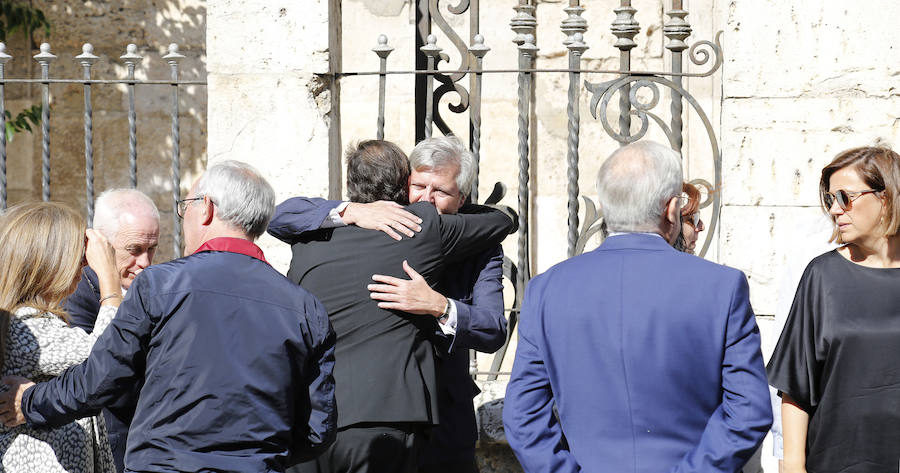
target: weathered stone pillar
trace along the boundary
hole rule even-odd
[[[294,195],[323,196],[340,194],[340,162],[329,164],[329,148],[339,130],[331,81],[324,74],[329,72],[330,58],[339,64],[339,48],[329,48],[329,44],[340,44],[340,9],[338,0],[306,0],[302,2],[273,2],[269,0],[209,0],[207,7],[208,80],[209,102],[209,165],[229,158],[249,162],[261,170],[274,187],[279,201]],[[265,235],[259,242],[269,260],[278,270],[286,270],[290,256],[288,247]],[[335,17],[336,30],[329,32],[329,16]]]

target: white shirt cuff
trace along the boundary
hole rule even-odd
[[[332,228],[346,226],[346,224],[343,220],[340,215],[346,208],[349,204],[349,202],[345,201],[340,203],[337,207],[330,210],[328,215],[321,224],[319,228],[325,229],[326,228]]]
[[[456,332],[457,322],[457,309],[454,301],[448,298],[449,307],[449,311],[448,318],[445,323],[440,323],[438,324],[442,332],[446,335],[451,336],[455,336]]]

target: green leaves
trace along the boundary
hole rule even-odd
[[[14,134],[23,131],[27,131],[31,132],[33,127],[37,128],[41,122],[41,117],[42,107],[39,103],[29,108],[23,110],[13,119],[11,114],[8,110],[4,111],[6,118],[6,135],[8,141],[12,141]]]
[[[48,37],[50,33],[50,24],[42,11],[27,4],[23,3],[16,3],[9,0],[0,0],[0,41],[6,41],[8,36],[21,29],[28,37],[32,32],[42,29]]]
[[[31,36],[34,31],[43,30],[46,36],[50,36],[50,24],[42,10],[33,7],[27,3],[8,0],[0,0],[0,41],[6,42],[8,37],[17,31],[22,31],[33,47],[34,41]],[[8,110],[4,110],[6,120],[5,132],[8,141],[12,141],[14,134],[23,131],[32,131],[32,127],[38,127],[41,122],[41,105],[37,104],[20,111],[14,119]]]

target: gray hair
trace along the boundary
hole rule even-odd
[[[600,168],[597,181],[601,210],[605,224],[611,232],[629,232],[658,231],[666,204],[671,198],[680,196],[682,183],[682,166],[679,154],[666,146],[650,141],[639,141],[623,147],[612,153]]]
[[[255,168],[244,162],[228,160],[212,165],[197,181],[194,197],[209,196],[216,206],[218,218],[245,232],[250,238],[255,239],[264,233],[274,212],[275,200],[274,190]]]
[[[462,194],[466,196],[470,196],[475,177],[475,165],[473,155],[456,136],[449,135],[442,137],[434,137],[426,139],[417,144],[409,156],[410,165],[413,170],[424,168],[431,169],[450,166],[458,166],[459,170],[456,179],[457,186]]]
[[[92,227],[102,233],[110,242],[114,241],[119,228],[120,218],[123,214],[129,214],[135,217],[144,217],[153,219],[158,224],[160,219],[158,210],[153,201],[145,194],[139,190],[128,188],[117,188],[104,191],[96,198]]]

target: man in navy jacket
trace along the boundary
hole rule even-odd
[[[472,399],[479,391],[469,372],[469,349],[492,354],[504,344],[507,336],[502,293],[502,250],[497,246],[448,266],[434,291],[413,267],[405,266],[409,279],[400,279],[376,274],[372,297],[381,301],[379,307],[441,318],[446,308],[450,312],[439,327],[450,339],[442,347],[449,354],[436,359],[439,380],[438,403],[440,423],[432,430],[429,441],[419,453],[419,473],[467,473],[477,471],[475,463],[476,423]],[[459,213],[471,191],[475,175],[474,158],[455,136],[429,138],[419,143],[410,155],[409,202],[432,202],[441,214]],[[399,238],[398,232],[409,234],[413,216],[386,202],[367,204],[299,198],[292,198],[278,205],[268,233],[290,244],[302,233],[327,226],[351,223],[368,228],[382,230]]]
[[[153,201],[141,191],[135,189],[121,188],[104,191],[96,199],[92,227],[102,233],[113,246],[123,294],[127,292],[136,276],[151,264],[157,248],[159,235],[159,213]],[[83,329],[88,333],[92,332],[100,307],[100,299],[107,295],[101,294],[97,275],[91,267],[85,266],[75,292],[65,300],[63,307],[69,316],[70,324]],[[103,412],[116,469],[120,473],[124,472],[124,457],[130,418],[120,419],[104,408]]]
[[[263,233],[274,208],[274,191],[251,166],[231,160],[212,166],[194,185],[187,199],[179,202],[184,221],[186,257],[147,268],[134,282],[112,323],[98,340],[88,360],[49,381],[35,385],[20,379],[3,379],[13,388],[0,399],[0,416],[8,426],[26,421],[33,426],[58,426],[107,406],[114,412],[134,411],[125,458],[126,472],[199,471],[281,472],[293,462],[311,457],[333,442],[336,420],[333,376],[334,334],[321,303],[268,265],[253,240]]]
[[[682,177],[680,157],[669,148],[650,142],[638,142],[619,149],[601,166],[598,183],[599,199],[610,235],[597,250],[564,261],[531,280],[526,292],[519,327],[519,340],[503,413],[506,437],[526,472],[732,473],[739,471],[763,439],[772,421],[766,376],[761,354],[759,333],[748,297],[748,284],[742,272],[674,250],[671,246],[680,229],[680,200]]]

